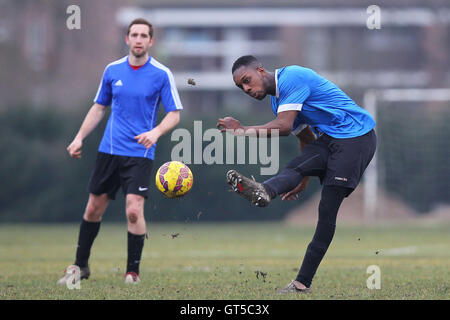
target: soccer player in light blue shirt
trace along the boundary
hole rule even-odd
[[[156,127],[157,113],[161,102],[166,113],[181,110],[182,106],[175,85],[175,81],[170,70],[152,57],[148,57],[147,61],[135,71],[130,65],[130,55],[108,65],[105,70],[95,98],[94,103],[104,106],[111,106],[111,114],[106,127],[103,138],[98,151],[113,155],[140,157],[154,159],[156,143],[147,148],[148,144],[138,144],[135,137],[142,133],[149,132]]]
[[[288,66],[276,70],[274,75],[275,83],[275,95],[271,96],[271,104],[273,113],[277,116],[281,112],[292,110],[298,112],[293,124],[293,134],[299,133],[309,124],[317,134],[324,133],[338,139],[362,136],[374,128],[375,122],[370,114],[359,106],[339,88],[335,84],[319,75],[313,70],[299,66]]]
[[[376,149],[375,121],[369,113],[358,105],[336,85],[310,69],[299,66],[287,66],[271,72],[267,71],[254,56],[243,56],[236,60],[232,68],[233,79],[236,85],[247,94],[256,99],[261,100],[267,95],[271,95],[271,107],[276,118],[268,123],[255,126],[245,126],[232,117],[218,119],[218,128],[225,130],[237,130],[235,134],[259,134],[263,132],[268,136],[274,134],[274,130],[282,136],[293,134],[299,139],[301,154],[295,158],[277,175],[261,183],[252,180],[231,169],[227,174],[228,182],[238,194],[258,206],[265,207],[279,194],[283,200],[293,200],[298,198],[298,194],[307,187],[310,176],[318,176],[323,186],[319,208],[319,218],[314,236],[308,247],[301,267],[296,278],[279,292],[284,293],[309,291],[313,277],[333,238],[338,210],[344,198],[349,196],[357,186]]]
[[[67,149],[72,158],[81,158],[82,142],[101,121],[107,107],[111,106],[111,113],[99,147],[96,163],[89,182],[89,198],[80,228],[75,263],[67,268],[66,275],[57,282],[64,285],[71,275],[73,268],[80,268],[81,279],[87,279],[90,274],[88,262],[91,247],[99,229],[101,220],[110,200],[114,198],[120,186],[126,196],[126,212],[128,227],[128,257],[125,278],[125,283],[135,283],[140,281],[139,266],[146,233],[146,225],[144,215],[144,202],[147,197],[156,144],[159,137],[168,132],[178,124],[182,107],[173,75],[169,69],[150,56],[148,52],[154,41],[152,24],[144,19],[135,19],[130,23],[125,40],[129,48],[129,55],[108,65],[105,69],[93,105],[86,116],[77,135]],[[157,125],[157,114],[161,102],[167,115]]]

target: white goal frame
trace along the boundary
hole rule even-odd
[[[421,89],[413,88],[406,89],[371,89],[366,91],[364,95],[363,101],[365,109],[373,116],[376,122],[378,104],[381,101],[393,102],[424,101],[450,101],[450,88]],[[366,171],[364,177],[364,206],[363,211],[364,221],[375,221],[376,208],[378,204],[378,180],[377,157],[377,151],[376,151],[373,158]]]

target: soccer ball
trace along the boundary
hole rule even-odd
[[[191,171],[188,166],[181,162],[177,161],[171,161],[165,163],[159,168],[155,178],[156,187],[168,198],[173,198],[180,197],[184,195],[189,192],[192,187],[193,183],[193,175]]]

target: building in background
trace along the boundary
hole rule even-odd
[[[179,87],[188,103],[206,112],[219,105],[239,108],[243,102],[235,89],[230,73],[232,63],[241,55],[252,54],[260,58],[269,69],[290,64],[298,64],[312,68],[335,82],[361,100],[362,93],[368,88],[447,86],[450,82],[448,51],[449,47],[448,36],[450,17],[450,8],[394,7],[393,3],[382,7],[382,29],[369,30],[366,25],[368,18],[367,7],[358,5],[353,1],[347,1],[345,6],[323,5],[314,7],[308,6],[275,6],[276,2],[271,3],[271,7],[258,7],[236,6],[232,7],[168,8],[123,7],[119,11],[117,17],[122,29],[133,17],[142,16],[154,22],[158,29],[159,39],[154,51],[159,58],[172,67],[175,72]],[[199,86],[188,86],[187,78],[195,78]],[[245,104],[260,103],[246,100]]]
[[[230,73],[232,62],[242,54],[255,54],[271,69],[288,64],[299,64],[314,69],[335,82],[360,103],[366,88],[415,87],[448,87],[450,83],[449,63],[450,39],[450,6],[445,6],[445,1],[428,1],[425,7],[422,1],[378,1],[381,11],[381,29],[369,30],[366,25],[368,5],[355,0],[340,1],[338,5],[332,0],[308,1],[180,1],[117,1],[6,1],[0,1],[0,53],[2,73],[2,85],[0,91],[3,107],[19,102],[37,106],[48,105],[66,109],[78,108],[90,101],[98,85],[101,74],[106,64],[126,54],[124,35],[128,23],[135,17],[146,17],[155,24],[156,43],[151,52],[154,56],[173,70],[183,100],[192,110],[206,112],[217,107],[237,108],[241,105],[259,104],[243,97],[235,90]],[[66,7],[75,3],[81,7],[81,30],[68,30],[66,26]],[[187,78],[194,78],[198,86],[188,86]]]
[[[242,94],[232,81],[231,65],[239,56],[249,54],[259,57],[269,71],[285,65],[296,64],[311,68],[333,81],[363,107],[375,109],[370,111],[377,117],[377,134],[379,138],[376,167],[368,170],[365,181],[364,204],[346,204],[356,208],[365,208],[367,198],[371,201],[370,207],[385,211],[380,216],[390,216],[396,200],[422,214],[438,210],[449,216],[450,169],[448,141],[450,137],[450,101],[436,98],[432,91],[402,91],[402,98],[379,99],[400,91],[382,91],[386,89],[431,88],[450,88],[450,3],[442,0],[381,0],[376,2],[381,10],[380,29],[369,29],[367,8],[373,2],[354,0],[259,0],[151,0],[76,0],[19,1],[0,0],[0,112],[22,106],[33,107],[36,112],[55,109],[76,118],[85,113],[93,102],[105,65],[128,54],[124,39],[128,23],[136,17],[145,17],[154,24],[156,40],[150,54],[173,71],[184,107],[185,119],[208,119],[231,114],[256,123],[272,117],[268,101],[257,101]],[[47,167],[48,177],[56,170],[49,158],[61,159],[62,145],[57,149],[34,132],[32,118],[24,135],[15,140],[3,135],[3,144],[15,157],[4,158],[4,176],[11,177],[11,159],[23,159],[31,151],[29,141],[34,138],[35,150],[39,150],[34,168]],[[81,30],[69,30],[66,25],[68,6],[74,4],[81,8]],[[20,114],[14,121],[5,117],[0,119],[11,126],[7,132],[16,132],[17,123],[23,119]],[[217,168],[204,169],[204,178],[223,177]],[[45,127],[45,123],[39,123],[48,138],[53,136],[52,128]],[[33,171],[24,179],[41,181]],[[18,191],[24,189],[17,179],[12,179]],[[52,190],[53,181],[46,179],[48,190]],[[188,78],[193,78],[197,85],[188,85]],[[32,194],[47,189],[38,186]],[[383,193],[395,198],[383,200]],[[378,97],[367,93],[384,92]],[[219,212],[220,203],[211,211]],[[52,211],[45,207],[41,212]],[[5,199],[13,199],[6,193]]]

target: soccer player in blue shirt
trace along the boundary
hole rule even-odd
[[[299,139],[301,154],[295,158],[277,175],[261,183],[252,180],[233,170],[227,172],[227,181],[237,193],[256,205],[263,207],[268,205],[272,199],[280,195],[283,201],[297,199],[299,193],[307,187],[310,176],[318,176],[323,185],[319,207],[319,216],[314,236],[308,247],[296,279],[291,281],[280,293],[297,292],[308,292],[317,269],[329,246],[334,235],[338,210],[344,198],[349,196],[358,184],[376,149],[375,121],[370,114],[359,106],[333,83],[310,69],[299,66],[288,66],[268,72],[254,56],[243,56],[236,60],[232,68],[233,79],[236,85],[247,94],[256,99],[261,100],[267,95],[271,96],[272,111],[276,117],[273,121],[260,126],[245,126],[232,117],[218,119],[218,128],[242,134],[259,134],[263,130],[269,137],[275,129],[279,135],[286,136],[292,133]]]
[[[92,107],[87,114],[77,134],[67,150],[72,158],[81,158],[83,140],[90,134],[103,118],[107,106],[111,106],[111,113],[99,147],[95,166],[91,176],[88,189],[89,197],[80,228],[75,263],[66,269],[66,275],[57,282],[64,285],[75,267],[80,267],[81,279],[87,279],[90,274],[88,262],[92,245],[99,231],[101,220],[110,200],[115,198],[116,191],[121,187],[126,197],[126,214],[128,226],[128,258],[125,279],[126,283],[139,283],[139,266],[146,233],[146,225],[144,217],[144,202],[147,197],[152,166],[157,139],[178,125],[182,107],[173,76],[170,70],[150,56],[148,52],[154,41],[152,24],[144,19],[136,19],[129,24],[125,40],[129,48],[129,55],[108,65],[105,70]],[[160,103],[163,104],[166,115],[158,125],[157,114]]]

